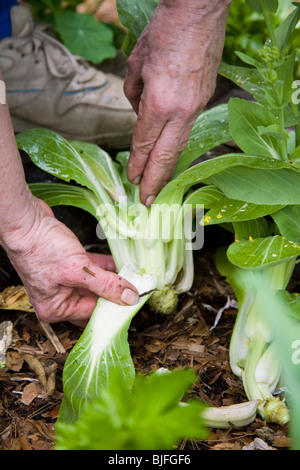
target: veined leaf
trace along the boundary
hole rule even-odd
[[[206,407],[199,401],[194,399],[183,404],[181,400],[196,380],[196,375],[190,368],[171,371],[158,371],[145,375],[138,374],[131,390],[118,380],[118,375],[112,375],[109,386],[99,392],[99,397],[88,404],[80,419],[75,424],[60,422],[56,425],[57,443],[56,450],[160,450],[174,449],[179,440],[187,438],[202,439],[207,436],[207,431],[202,414]]]
[[[117,373],[121,385],[131,388],[135,377],[135,371],[131,356],[127,337],[129,325],[133,317],[140,309],[150,296],[145,295],[136,306],[122,306],[109,301],[103,298],[99,298],[97,305],[86,328],[69,355],[65,364],[63,374],[64,396],[60,410],[59,421],[66,422],[75,422],[85,408],[88,402],[100,395],[102,389],[109,386],[111,375]],[[118,274],[134,284],[140,294],[150,291],[156,287],[156,276],[136,274],[125,265]]]
[[[82,57],[87,60],[97,64],[108,58],[114,58],[117,52],[113,42],[113,33],[110,28],[96,19],[93,15],[85,13],[79,13],[67,10],[60,10],[55,16],[55,27],[62,39],[64,43],[71,53]]]
[[[54,207],[52,206],[68,205],[80,208],[87,211],[96,218],[97,216],[97,210],[98,204],[94,196],[93,192],[85,188],[61,183],[31,183],[29,187],[34,196],[46,202],[49,206]]]
[[[238,98],[231,98],[228,105],[230,128],[231,133],[233,138],[237,144],[244,152],[248,154],[272,158],[280,159],[280,147],[276,138],[273,137],[266,134],[265,135],[258,131],[258,127],[268,127],[271,125],[277,125],[278,122],[274,115],[260,104]]]
[[[269,205],[259,205],[242,201],[231,199],[224,196],[222,199],[213,204],[210,210],[206,214],[203,221],[208,225],[231,222],[245,221],[263,217],[276,211],[277,211],[284,206]]]
[[[184,200],[184,204],[194,205],[198,205],[202,204],[205,208],[209,208],[217,202],[223,197],[223,194],[216,186],[209,185],[199,188],[187,195],[186,199]]]
[[[300,172],[296,169],[292,171],[287,166],[278,167],[275,163],[280,161],[273,161],[274,169],[272,170],[256,168],[245,168],[238,166],[226,169],[222,172],[216,174],[209,178],[209,182],[220,188],[227,197],[234,199],[245,201],[256,204],[267,205],[290,205],[299,204],[300,198]]]
[[[289,164],[283,161],[275,160],[247,155],[239,153],[225,155],[201,162],[185,171],[172,180],[165,186],[157,197],[156,202],[160,202],[168,194],[182,188],[189,188],[193,185],[203,182],[213,184],[222,190],[226,196],[233,199],[246,200],[254,203],[271,205],[276,204],[280,205],[295,204],[295,199],[299,202],[299,196],[300,186],[299,184],[300,172]],[[268,201],[262,201],[258,194],[251,198],[253,191],[260,190],[266,184],[266,180],[271,179],[275,173],[279,175],[275,182],[283,175],[286,185],[291,177],[291,184],[298,184],[298,188],[292,188],[291,194],[286,194],[285,199],[293,199],[292,203],[279,201],[274,192],[274,187],[278,188],[269,184],[272,188]],[[237,196],[233,183],[230,178],[232,173],[234,176],[234,170],[238,173],[242,173],[240,177],[242,181],[251,170],[256,174],[261,172],[262,176],[265,176],[264,183],[260,182],[255,187],[251,185],[251,189],[248,200],[248,192],[246,198],[242,191],[241,180],[239,187]],[[226,173],[225,182],[221,179],[222,187],[215,175],[221,176]],[[271,195],[274,196],[270,203]],[[227,192],[223,191],[224,186]],[[261,200],[258,203],[256,199]],[[216,184],[213,180],[216,179]],[[285,192],[288,192],[285,187]]]
[[[283,21],[275,31],[275,35],[277,43],[278,48],[281,53],[288,47],[289,43],[295,28],[300,19],[300,5],[297,3],[292,4],[296,7],[294,11],[292,11],[288,17]]]
[[[173,177],[177,176],[188,168],[195,160],[197,158],[219,145],[226,143],[232,139],[229,128],[228,117],[228,104],[222,104],[204,112],[198,117],[192,129],[189,139],[185,148],[181,154],[175,169]]]
[[[251,237],[252,238],[259,238],[271,236],[272,232],[268,223],[266,217],[262,217],[251,220],[236,222],[232,223],[236,239],[241,240],[247,240]]]
[[[258,12],[262,12],[263,11],[263,7],[269,11],[275,13],[277,13],[276,12],[278,8],[278,0],[246,0],[246,1],[250,8],[251,8]]]
[[[70,143],[78,152],[85,161],[88,162],[91,168],[101,182],[113,201],[118,201],[120,197],[126,197],[126,193],[123,184],[120,171],[122,170],[117,163],[113,161],[109,154],[99,147],[98,145],[90,143],[75,141],[70,141]]]
[[[125,26],[128,31],[130,35],[130,40],[125,38],[123,46],[124,53],[129,56],[134,46],[142,32],[149,22],[157,6],[157,1],[153,0],[142,1],[140,0],[117,0],[117,7],[119,18],[123,26]]]
[[[253,96],[257,102],[262,104],[266,104],[265,91],[264,87],[265,83],[258,71],[254,68],[239,66],[230,65],[222,62],[219,69],[219,74],[225,77],[230,80],[238,86]]]
[[[237,241],[230,245],[227,251],[227,255],[230,262],[241,268],[262,268],[266,266],[274,265],[281,262],[290,260],[300,255],[300,245],[299,245],[280,236],[277,235],[272,237],[254,239],[253,241],[247,241],[245,240]]]
[[[262,105],[268,109],[270,109],[270,106],[266,98],[266,87],[267,83],[263,79],[257,69],[243,66],[236,66],[227,64],[222,62],[219,69],[219,74],[225,77],[231,81],[251,95],[252,95],[256,102]],[[299,118],[295,117],[289,107],[286,107],[284,110],[285,120],[286,126],[294,126],[298,122]],[[272,110],[274,111],[274,115],[277,114],[277,110]]]
[[[103,170],[100,163],[93,152],[82,156],[66,139],[52,131],[44,129],[33,129],[22,132],[16,136],[18,147],[27,153],[35,164],[43,170],[68,182],[72,180],[88,188],[99,196],[99,202],[111,203],[111,200],[104,189],[100,179],[103,177]]]

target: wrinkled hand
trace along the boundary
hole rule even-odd
[[[36,208],[34,221],[29,228],[22,228],[6,236],[5,248],[10,259],[21,279],[32,304],[39,318],[43,321],[53,323],[61,321],[69,321],[78,326],[84,327],[92,313],[98,298],[100,296],[122,305],[135,304],[138,300],[138,294],[136,288],[114,272],[115,266],[112,257],[106,255],[87,253],[73,232],[55,218],[51,209],[42,201],[35,199]]]
[[[223,50],[227,18],[230,1],[199,1],[161,0],[151,20],[143,32],[128,61],[128,68],[124,86],[124,92],[138,115],[137,123],[134,131],[128,167],[128,180],[137,185],[141,180],[140,191],[140,201],[149,207],[158,193],[171,178],[178,159],[188,140],[193,124],[213,94]]]

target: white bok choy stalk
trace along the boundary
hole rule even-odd
[[[229,353],[232,371],[242,380],[245,392],[250,401],[258,400],[257,410],[266,422],[273,422],[283,426],[289,421],[290,415],[289,410],[284,400],[274,394],[280,380],[282,371],[281,364],[277,355],[276,346],[274,342],[274,328],[264,314],[268,293],[272,295],[285,290],[292,274],[296,263],[296,257],[273,265],[253,270],[240,268],[232,264],[228,259],[225,252],[221,250],[217,253],[216,262],[220,273],[226,277],[236,296],[238,303],[238,312],[231,339]],[[264,292],[256,286],[266,285],[269,292]]]

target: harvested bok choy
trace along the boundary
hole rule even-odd
[[[219,251],[216,258],[217,266],[221,274],[225,276],[227,281],[234,291],[238,301],[238,313],[230,342],[229,357],[232,370],[243,382],[245,393],[250,401],[258,400],[257,410],[264,420],[282,425],[286,424],[290,418],[289,410],[284,401],[274,394],[282,373],[281,364],[277,355],[276,346],[274,342],[274,328],[264,313],[266,300],[268,292],[258,291],[257,285],[261,284],[267,286],[270,296],[285,290],[292,274],[296,263],[296,257],[279,263],[254,270],[241,269],[230,262],[223,251]],[[255,278],[255,283],[251,280]]]

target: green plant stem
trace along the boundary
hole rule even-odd
[[[287,141],[285,140],[281,140],[280,145],[281,150],[281,154],[282,160],[288,161]],[[285,131],[285,126],[284,109],[281,107],[279,110],[279,117],[280,131],[284,133]]]
[[[296,140],[296,146],[297,148],[300,144],[300,123],[299,123],[295,126]]]

